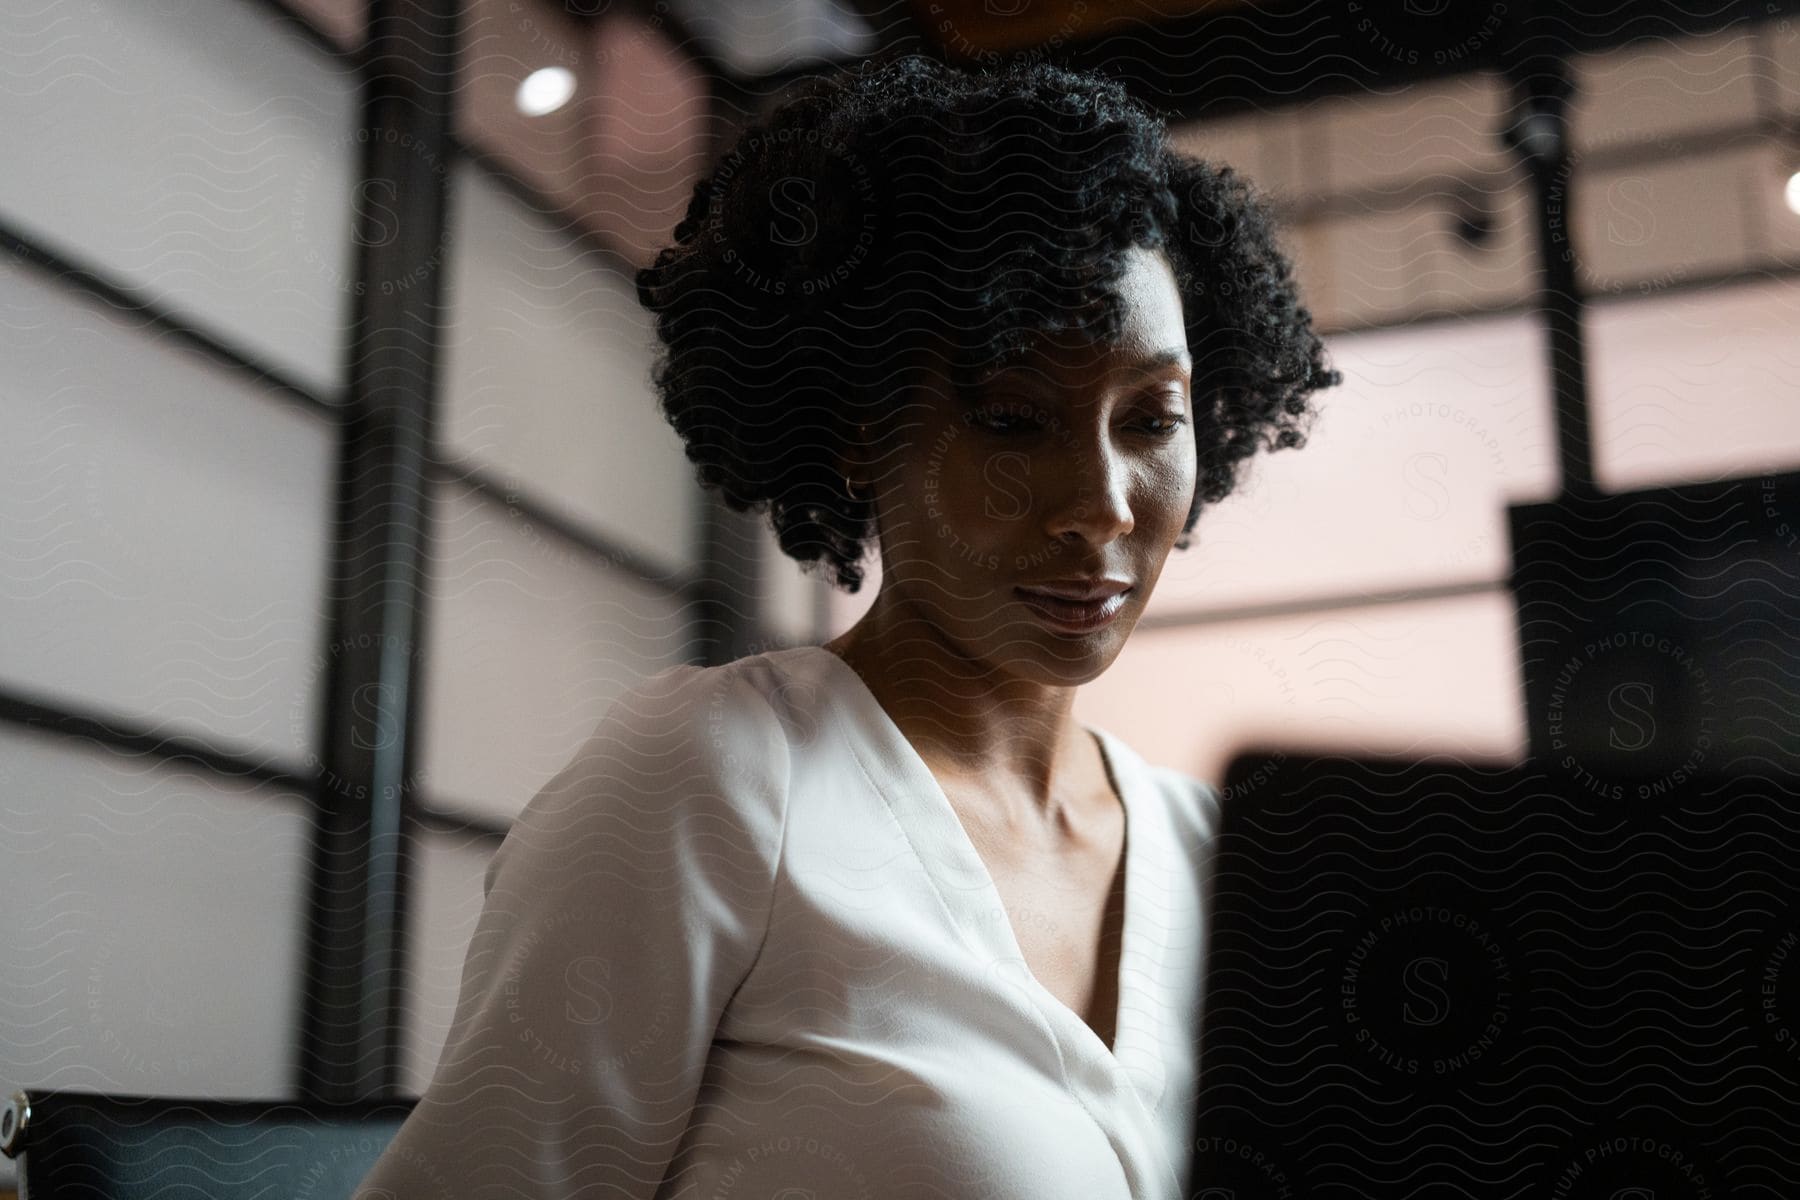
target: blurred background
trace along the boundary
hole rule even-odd
[[[138,1094],[339,1099],[421,1091],[447,1031],[488,858],[527,799],[567,761],[614,697],[645,673],[834,637],[873,600],[830,590],[778,553],[764,518],[729,514],[699,489],[648,385],[653,338],[631,280],[671,233],[699,176],[788,81],[900,45],[973,67],[1031,54],[1110,71],[1166,114],[1183,149],[1233,164],[1266,191],[1344,387],[1326,392],[1310,446],[1255,460],[1242,492],[1203,516],[1191,551],[1172,555],[1144,621],[1113,669],[1083,690],[1077,712],[1159,761],[1217,783],[1250,745],[1518,763],[1548,732],[1532,650],[1518,602],[1526,519],[1655,495],[1750,540],[1687,540],[1688,580],[1731,567],[1794,579],[1800,460],[1800,18],[1793,4],[1530,5],[1483,0],[1253,6],[1221,0],[131,0],[27,0],[0,6],[0,859],[9,912],[0,934],[0,1083]],[[1728,669],[1710,675],[1711,767],[1750,751],[1790,772],[1799,758],[1791,706],[1733,711]],[[1797,606],[1757,612],[1754,637],[1791,655]],[[1683,616],[1712,627],[1731,600]]]

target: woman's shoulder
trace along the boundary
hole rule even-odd
[[[629,846],[635,855],[665,850],[679,839],[721,842],[771,852],[780,841],[789,791],[791,737],[776,710],[778,681],[764,664],[741,660],[719,665],[676,664],[639,677],[611,702],[561,770],[529,800],[513,826],[509,842],[532,842],[532,856],[573,854],[576,843],[605,841]]]
[[[817,648],[803,646],[752,654],[720,665],[676,664],[641,677],[613,700],[557,780],[559,787],[591,791],[595,781],[669,797],[678,788],[686,805],[703,805],[711,798],[762,797],[764,808],[783,802],[796,759],[814,740],[827,717],[831,680],[818,664]]]
[[[588,738],[588,749],[602,749],[609,745],[690,742],[695,750],[730,752],[732,742],[788,735],[787,725],[809,706],[813,691],[798,648],[757,653],[718,665],[676,664],[641,677],[614,699]]]
[[[755,653],[718,665],[676,664],[643,677],[616,698],[588,739],[591,748],[620,743],[683,743],[707,755],[728,757],[748,744],[804,741],[825,705],[827,685],[810,653],[817,647],[800,646]]]

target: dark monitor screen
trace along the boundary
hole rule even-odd
[[[1239,755],[1223,780],[1223,820],[1212,878],[1192,1195],[1210,1200],[1344,1196],[1594,1197],[1609,1200],[1800,1195],[1800,781],[1761,774],[1695,776],[1677,803],[1635,809],[1596,803],[1592,792],[1553,765],[1476,765],[1445,757],[1306,756],[1272,749]]]

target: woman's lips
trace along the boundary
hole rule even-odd
[[[1132,592],[1130,588],[1104,600],[1089,602],[1077,602],[1022,588],[1015,588],[1015,592],[1044,623],[1063,632],[1076,633],[1087,633],[1103,628],[1118,616]]]

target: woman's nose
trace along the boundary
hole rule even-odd
[[[1046,515],[1049,535],[1061,539],[1076,531],[1092,544],[1103,544],[1131,532],[1134,524],[1130,501],[1130,463],[1103,437],[1065,452],[1055,466],[1055,475],[1062,483],[1055,488]]]

